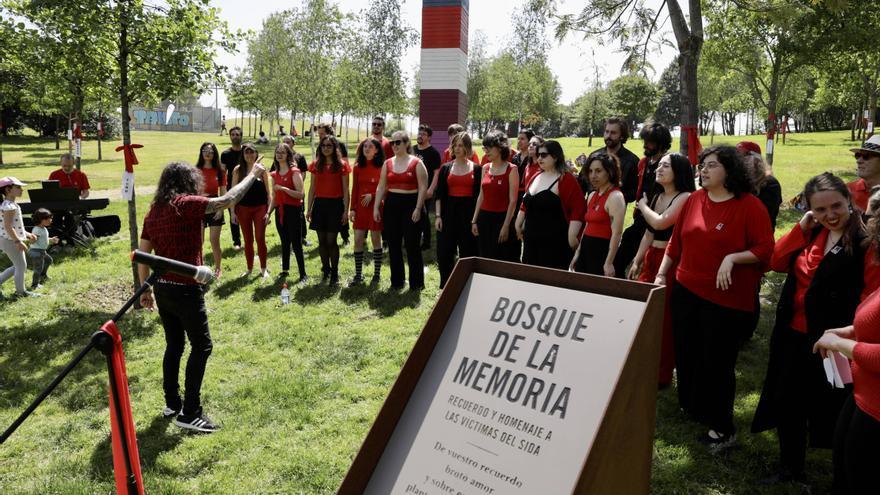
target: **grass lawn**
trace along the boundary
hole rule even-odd
[[[224,250],[224,276],[208,291],[207,302],[214,345],[202,391],[206,411],[225,428],[211,436],[185,434],[162,418],[161,360],[164,347],[163,332],[156,313],[128,313],[120,324],[125,343],[132,400],[147,493],[168,494],[333,493],[343,477],[438,296],[438,279],[433,250],[427,252],[427,289],[420,294],[389,292],[386,261],[381,288],[332,289],[314,284],[292,289],[290,306],[279,305],[280,281],[264,284],[236,277],[245,270],[244,253]],[[131,288],[126,204],[114,200],[108,210],[123,219],[121,234],[95,242],[93,249],[57,255],[42,298],[0,303],[0,428],[6,428],[126,299]],[[0,449],[0,494],[93,494],[113,491],[104,357],[94,352]],[[793,486],[759,487],[755,481],[771,473],[777,454],[775,435],[748,433],[765,371],[768,339],[782,276],[769,275],[760,327],[754,340],[740,353],[735,418],[739,431],[739,446],[714,458],[694,440],[702,430],[679,415],[674,389],[659,392],[652,493],[661,494],[799,494]],[[848,181],[855,166],[846,132],[787,136],[787,144],[778,146],[775,173],[782,183],[784,198],[793,197],[808,178],[825,170],[845,172]],[[216,141],[215,135],[137,132],[133,140],[144,145],[136,171],[138,186],[154,184],[163,165],[171,159],[194,160],[202,141]],[[58,164],[53,142],[31,138],[5,139],[0,174],[31,180],[45,178]],[[83,163],[94,189],[119,189],[122,157],[104,143],[105,161],[97,163],[95,142],[86,142]],[[828,491],[831,479],[830,451],[810,451],[807,468],[818,494]],[[276,230],[269,227],[270,272],[280,272],[280,252]],[[345,283],[354,272],[351,248],[342,248],[341,277]],[[785,232],[800,218],[795,211],[781,211],[777,236]],[[561,139],[570,158],[586,150],[586,139]],[[306,248],[308,272],[314,278],[320,274],[317,248]],[[150,197],[138,196],[140,218],[145,214]],[[715,142],[734,143],[742,138],[716,138]],[[224,230],[223,246],[231,246],[228,230]],[[640,143],[633,141],[627,146],[639,154]],[[8,266],[6,256],[0,256],[0,268]]]

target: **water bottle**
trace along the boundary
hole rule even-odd
[[[290,294],[288,288],[287,283],[284,283],[282,287],[281,294],[281,299],[282,305],[286,305],[289,304],[290,300]]]

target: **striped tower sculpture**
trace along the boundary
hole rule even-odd
[[[448,145],[447,127],[454,123],[465,124],[468,104],[467,89],[468,66],[467,61],[468,35],[468,0],[423,0],[422,23],[420,114],[420,123],[430,125],[434,131],[432,145],[442,152]]]

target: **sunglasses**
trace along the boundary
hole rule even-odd
[[[551,155],[547,152],[539,152],[535,154],[540,158],[545,158]]]
[[[855,153],[854,154],[854,158],[858,160],[859,159],[861,159],[868,160],[872,158],[880,155],[872,153],[867,153],[857,152]]]
[[[394,140],[389,142],[394,146],[399,146],[399,145],[407,143],[409,141],[403,140]]]
[[[200,151],[204,154],[212,154],[215,152],[211,149],[203,149]]]

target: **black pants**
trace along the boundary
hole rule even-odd
[[[242,246],[241,237],[241,233],[239,224],[232,222],[230,218],[230,231],[234,247],[235,246]],[[233,215],[230,211],[230,217]]]
[[[431,221],[429,213],[434,211],[434,204],[433,200],[426,200],[420,221],[421,234],[422,238],[422,245],[429,248],[431,244],[433,224]]]
[[[477,216],[477,225],[479,234],[477,241],[479,256],[487,258],[505,261],[520,262],[520,242],[517,238],[515,232],[508,232],[508,239],[503,243],[499,243],[498,238],[502,228],[506,216],[506,212],[490,212],[482,209]]]
[[[627,268],[633,260],[637,252],[646,229],[645,221],[639,217],[634,222],[631,226],[624,230],[621,237],[621,241],[613,262],[615,270],[615,276],[618,278],[626,278],[626,274]]]
[[[301,227],[300,228],[300,237],[301,243],[306,240],[307,232],[308,228],[307,223],[305,217],[305,213],[304,208],[301,207],[299,212],[300,222]]]
[[[196,285],[175,285],[159,282],[155,287],[155,295],[159,315],[163,325],[166,339],[166,348],[163,360],[163,388],[167,407],[180,411],[186,416],[201,413],[200,390],[205,371],[207,360],[212,351],[212,341],[209,332],[207,314],[204,302],[203,287]],[[178,378],[180,363],[184,350],[186,337],[190,340],[191,349],[185,372],[185,396],[181,405]]]
[[[880,463],[880,421],[861,410],[855,402],[854,396],[850,396],[844,405],[839,417],[835,433],[833,456],[834,474],[833,493],[840,495],[865,495],[878,493],[878,478],[876,471]]]
[[[290,267],[290,258],[291,246],[295,255],[300,276],[306,276],[301,233],[302,232],[301,215],[303,210],[301,206],[285,205],[281,205],[275,215],[275,224],[281,240],[282,262],[282,271],[288,271]],[[283,208],[283,225],[281,221],[281,208]]]
[[[749,320],[751,313],[724,307],[699,297],[677,282],[672,289],[671,302],[679,403],[682,409],[697,420],[719,433],[728,434],[735,432],[733,421],[733,407],[736,386],[735,369],[742,328]]]
[[[477,255],[477,241],[471,230],[471,221],[473,216],[474,200],[470,197],[448,197],[442,204],[442,230],[438,233],[437,248],[437,262],[440,275],[440,287],[443,288],[453,269],[456,253],[461,258]]]
[[[523,250],[522,263],[532,265],[567,270],[570,264],[573,253],[568,243],[567,234],[565,239],[558,238],[559,236],[550,237],[546,236],[529,236],[527,231],[523,244]]]
[[[610,239],[583,235],[580,242],[580,250],[577,262],[575,268],[576,272],[604,276],[604,265],[610,249]]]
[[[424,266],[420,244],[421,230],[418,222],[412,222],[412,216],[417,204],[417,194],[388,193],[384,201],[384,210],[383,219],[384,231],[387,237],[391,275],[391,283],[393,287],[400,287],[404,285],[405,277],[403,254],[403,249],[405,246],[409,273],[409,282],[410,288],[416,289],[424,287]]]

